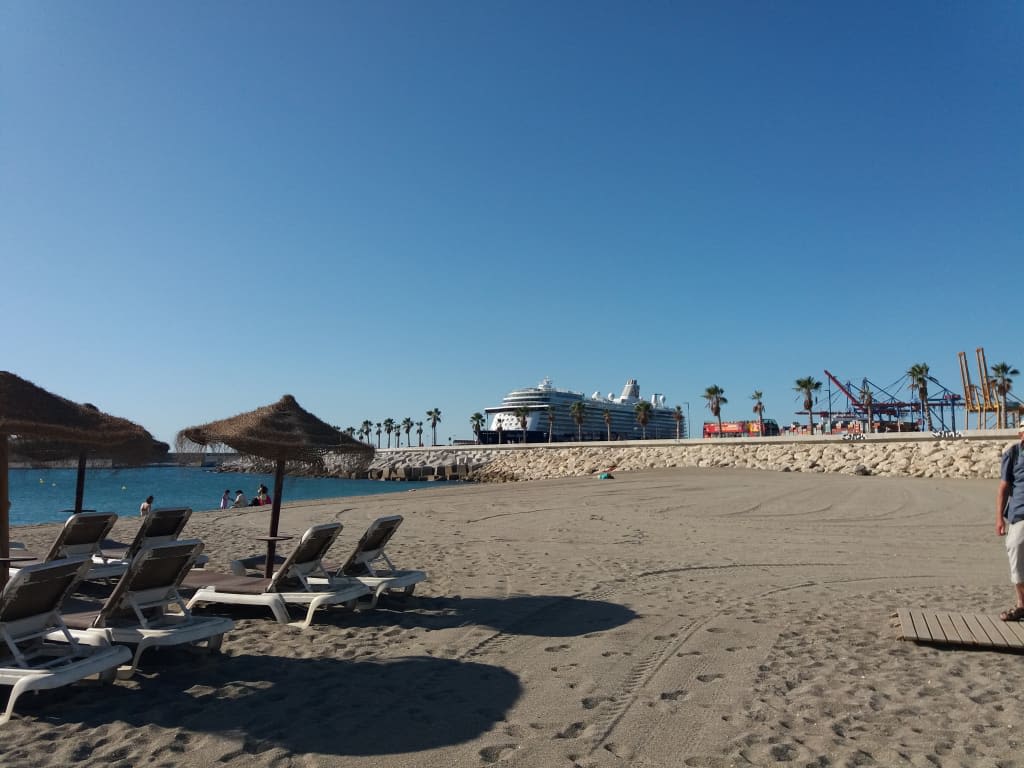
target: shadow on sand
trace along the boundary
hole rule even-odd
[[[225,753],[217,758],[224,761],[279,749],[294,754],[379,755],[426,750],[473,740],[500,722],[521,694],[521,686],[516,675],[489,664],[431,658],[401,658],[379,662],[313,658],[301,659],[259,655],[213,655],[170,649],[151,660],[154,676],[136,678],[137,686],[81,687],[48,692],[18,705],[21,716],[60,720],[101,729],[115,720],[140,728],[152,726],[225,736]],[[168,753],[163,759],[187,760],[187,736],[177,758]]]
[[[354,626],[375,626],[393,624],[406,628],[420,627],[433,630],[470,625],[488,626],[499,633],[545,637],[571,637],[609,630],[627,624],[638,616],[633,610],[618,604],[569,596],[539,595],[500,598],[420,597],[383,597],[376,610],[347,617],[343,623]]]

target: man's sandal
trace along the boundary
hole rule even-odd
[[[999,618],[1003,621],[1020,621],[1024,620],[1024,607],[1015,607],[999,613]]]

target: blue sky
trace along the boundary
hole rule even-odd
[[[792,383],[801,376],[893,384],[913,363],[924,362],[949,390],[961,390],[956,352],[984,346],[990,360],[1024,366],[1016,311],[1024,222],[1024,8],[1017,2],[713,2],[346,2],[5,2],[0,5],[0,223],[5,324],[0,337],[0,366],[65,396],[135,420],[166,441],[184,427],[258,407],[291,392],[305,408],[342,427],[442,410],[439,438],[470,436],[469,415],[548,375],[562,388],[617,393],[629,376],[704,420],[702,391],[714,383],[726,389],[725,418],[746,418],[753,389],[765,392],[766,416],[788,424],[800,407]]]

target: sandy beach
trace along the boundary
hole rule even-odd
[[[890,478],[686,468],[521,483],[413,489],[406,493],[285,505],[281,530],[298,535],[311,523],[339,520],[346,526],[333,553],[342,560],[371,519],[401,513],[406,520],[389,551],[398,566],[425,569],[430,577],[410,599],[392,600],[369,612],[326,611],[308,631],[276,624],[267,610],[208,608],[237,619],[220,655],[151,650],[137,678],[105,687],[81,686],[24,697],[0,740],[0,764],[7,766],[333,766],[415,768],[478,766],[861,766],[1022,766],[1019,692],[1024,685],[1019,655],[935,648],[897,640],[890,616],[900,606],[995,613],[1011,603],[1005,554],[992,528],[995,481]],[[205,540],[212,568],[260,548],[251,538],[266,532],[267,511],[254,509],[194,514],[186,533]],[[16,529],[14,536],[41,547],[52,539],[54,525]],[[119,520],[117,535],[130,536],[138,519]]]

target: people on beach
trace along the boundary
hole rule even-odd
[[[152,509],[154,499],[154,495],[150,495],[141,503],[139,511],[140,516],[148,514]]]
[[[257,497],[260,505],[266,505],[271,504],[271,498],[265,485],[261,485],[259,489]]]
[[[238,489],[236,492],[236,496],[233,505],[234,508],[244,507],[248,506],[248,501],[246,496],[242,490]]]
[[[223,494],[221,498],[219,508],[222,509],[227,509],[232,506],[232,501],[229,489],[226,489]]]
[[[1009,560],[1011,581],[1015,589],[1015,606],[1000,613],[1002,621],[1024,621],[1024,458],[1022,448],[1024,441],[1024,422],[1018,428],[1018,441],[1007,447],[1002,456],[996,503],[996,532],[998,536],[1005,536],[1005,544]]]

